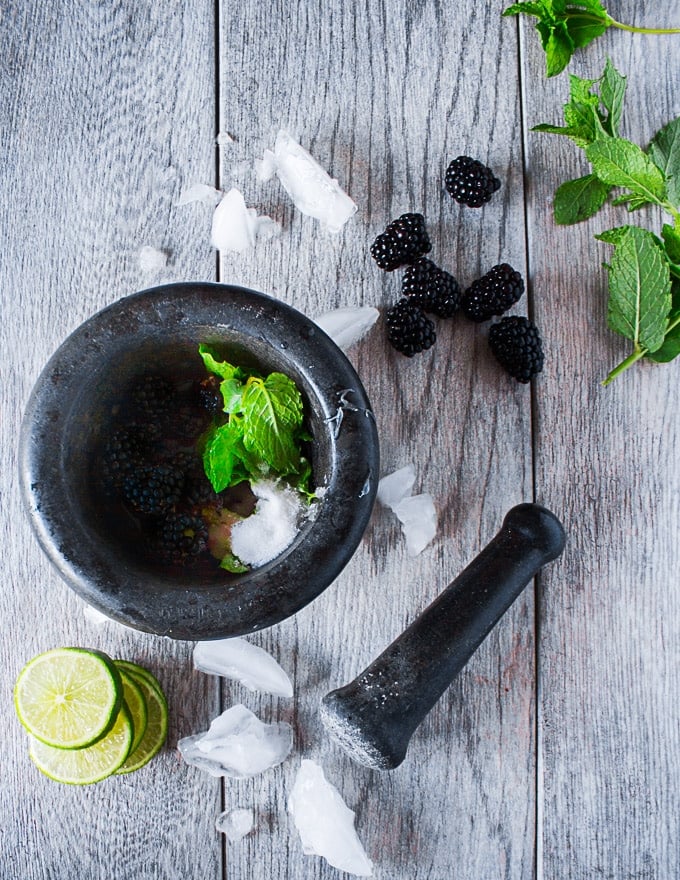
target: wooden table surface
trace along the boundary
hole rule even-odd
[[[568,141],[530,131],[539,122],[559,122],[568,90],[567,73],[547,81],[532,22],[501,18],[501,2],[243,2],[122,0],[78,3],[4,0],[0,5],[0,275],[2,362],[2,546],[0,724],[0,879],[9,880],[334,878],[339,872],[304,852],[285,805],[301,757],[315,758],[355,812],[359,835],[384,880],[494,880],[501,878],[672,880],[680,875],[680,612],[678,524],[680,520],[680,364],[639,364],[606,389],[599,382],[629,349],[606,325],[606,248],[593,235],[628,220],[624,209],[611,207],[581,226],[556,227],[550,201],[559,182],[586,172],[582,153]],[[399,276],[377,270],[368,245],[391,219],[406,211],[423,211],[433,240],[433,256],[466,284],[502,260],[524,272],[529,292],[512,311],[533,316],[545,340],[546,369],[530,387],[511,382],[489,358],[484,329],[461,318],[439,323],[435,348],[409,361],[387,347],[382,321],[350,354],[375,408],[384,474],[413,461],[419,490],[433,494],[440,518],[437,538],[420,556],[409,558],[395,518],[377,508],[360,548],[334,585],[294,618],[254,636],[294,677],[294,701],[262,697],[192,670],[191,645],[88,620],[83,602],[63,584],[37,545],[20,502],[16,458],[18,425],[30,390],[48,357],[75,327],[103,306],[154,283],[188,280],[231,281],[273,294],[312,316],[342,305],[390,306],[399,296]],[[317,717],[320,697],[359,672],[482,549],[512,505],[533,499],[554,510],[568,529],[568,549],[521,596],[417,731],[402,767],[383,774],[354,765],[325,735]],[[12,706],[12,686],[23,663],[42,650],[68,644],[91,646],[150,666],[167,690],[171,713],[168,746],[144,771],[80,789],[51,782],[34,768]],[[612,30],[572,61],[571,72],[597,78],[608,55],[629,80],[623,135],[642,144],[680,111],[678,37],[639,36]],[[204,729],[220,710],[241,700],[265,719],[286,719],[295,726],[295,751],[283,765],[249,781],[222,783],[181,762],[176,740]],[[294,209],[277,182],[258,183],[251,166],[282,128],[291,130],[356,200],[359,211],[336,238]],[[242,255],[216,255],[210,243],[211,208],[177,204],[182,189],[195,182],[243,189],[247,203],[282,223],[282,235]],[[457,206],[442,189],[446,163],[462,152],[490,163],[503,184],[481,211]],[[610,0],[611,15],[636,24],[678,25],[680,4]],[[226,845],[214,819],[231,805],[255,808],[258,829],[238,845]],[[153,275],[139,268],[143,245],[165,250],[169,264]],[[661,216],[644,210],[636,221],[658,230]],[[230,132],[234,143],[216,147],[217,132]]]

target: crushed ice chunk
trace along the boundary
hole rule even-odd
[[[410,556],[417,556],[435,537],[437,526],[437,516],[432,496],[427,492],[402,499],[392,509],[402,525],[402,531],[406,540],[407,551]]]
[[[151,274],[162,270],[167,264],[168,256],[164,251],[147,245],[142,247],[139,253],[138,258],[139,267],[142,272],[146,274]]]
[[[262,160],[255,160],[255,168],[257,180],[260,182],[267,182],[276,174],[276,159],[273,151],[266,149],[264,152]]]
[[[406,497],[410,496],[414,485],[416,476],[414,465],[410,463],[405,466],[379,480],[377,492],[377,499],[383,505],[391,509]]]
[[[206,673],[218,675],[236,680],[252,691],[259,691],[282,697],[293,697],[293,690],[290,678],[273,657],[263,649],[241,638],[228,638],[224,639],[198,642],[194,647],[193,658],[195,668]]]
[[[253,830],[254,826],[255,815],[253,809],[247,809],[235,808],[224,812],[219,815],[215,823],[215,827],[219,832],[224,833],[230,842],[237,843],[241,840]]]
[[[331,337],[338,347],[345,351],[358,342],[374,325],[380,314],[378,309],[371,307],[342,307],[323,314],[314,319],[316,324]]]
[[[220,131],[216,137],[215,141],[218,146],[224,146],[234,142],[234,139],[228,132]]]
[[[222,192],[210,185],[199,183],[195,183],[184,189],[181,193],[177,204],[181,206],[192,203],[200,202],[209,205],[213,207],[218,204],[222,196]]]
[[[278,131],[273,152],[265,151],[264,157],[257,167],[258,178],[263,181],[272,177],[272,166],[282,185],[298,209],[304,214],[319,220],[322,226],[333,232],[339,232],[347,221],[357,210],[357,205],[340,187],[336,179],[331,178],[319,163],[287,131]]]
[[[354,812],[348,808],[339,792],[326,778],[321,767],[313,761],[305,759],[301,764],[288,800],[288,807],[300,836],[305,854],[322,856],[332,866],[357,876],[372,877],[373,864],[366,854],[354,827]]]
[[[249,516],[235,524],[231,531],[231,542],[232,552],[244,563],[255,567],[263,565],[273,559],[281,553],[291,544],[298,532],[298,524],[303,512],[303,505],[299,495],[291,489],[268,480],[252,483],[251,487],[257,501],[254,512]]]
[[[208,731],[178,740],[178,748],[185,762],[216,777],[222,776],[241,779],[257,775],[281,763],[291,751],[293,742],[293,729],[287,722],[265,724],[243,705],[237,704],[224,712],[212,721]]]
[[[382,478],[379,482],[377,492],[378,501],[393,511],[402,525],[402,532],[406,540],[407,553],[412,556],[418,555],[435,537],[437,526],[437,515],[432,496],[428,492],[413,496],[411,494],[415,480],[415,470],[413,464],[409,464]]]
[[[243,252],[253,247],[258,236],[271,237],[280,232],[280,225],[268,216],[258,216],[255,208],[247,208],[243,196],[239,190],[232,188],[220,201],[215,210],[212,223],[211,240],[214,247],[220,251],[226,251]]]

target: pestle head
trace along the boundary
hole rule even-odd
[[[550,511],[546,508],[534,503],[522,503],[510,509],[504,519],[501,531],[508,529],[520,541],[525,543],[527,547],[539,552],[543,558],[542,565],[557,558],[563,551],[566,540],[565,531],[559,519]]]

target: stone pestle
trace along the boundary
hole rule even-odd
[[[413,733],[480,644],[542,566],[558,557],[564,548],[565,532],[557,517],[540,505],[527,503],[516,506],[508,512],[498,533],[470,564],[400,636],[352,682],[326,695],[321,703],[321,718],[326,729],[354,760],[371,768],[383,770],[394,769],[403,761]]]

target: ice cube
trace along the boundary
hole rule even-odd
[[[222,196],[222,192],[210,185],[199,183],[195,183],[183,190],[177,203],[180,206],[197,202],[204,203],[214,207],[220,200]]]
[[[406,539],[407,553],[411,556],[416,556],[432,541],[436,533],[437,525],[437,516],[432,496],[426,492],[418,495],[408,497],[403,499],[392,508],[395,514],[402,524],[402,531]]]
[[[354,828],[354,812],[348,808],[339,792],[326,778],[321,767],[313,761],[305,759],[301,763],[288,802],[288,807],[300,836],[305,854],[322,856],[334,867],[354,875],[366,877],[372,876],[373,864],[367,856]]]
[[[178,749],[186,762],[216,777],[227,777],[242,779],[257,775],[281,763],[291,751],[293,742],[293,729],[287,722],[264,723],[243,705],[237,704],[224,712],[212,721],[208,731],[178,740]]]
[[[262,160],[256,160],[255,165],[256,177],[259,182],[267,182],[276,174],[276,160],[274,152],[268,149],[264,151]]]
[[[216,828],[219,832],[224,833],[230,842],[236,843],[241,840],[253,830],[255,817],[253,809],[244,809],[236,808],[224,812],[219,815],[215,824]]]
[[[380,503],[388,508],[393,509],[398,503],[411,494],[415,481],[415,469],[413,464],[411,463],[386,476],[379,480],[377,491],[377,498]]]
[[[214,247],[220,251],[243,252],[254,246],[256,239],[259,234],[269,237],[280,232],[280,226],[268,216],[258,216],[254,208],[247,208],[242,193],[233,187],[220,201],[215,210],[212,223],[211,240]]]
[[[139,267],[142,272],[146,274],[152,274],[161,270],[167,265],[168,255],[161,250],[147,245],[142,247],[139,253],[138,258]]]
[[[269,179],[273,167],[283,187],[301,212],[320,221],[321,225],[332,232],[339,232],[346,222],[357,210],[357,205],[340,187],[337,180],[331,178],[319,163],[287,131],[279,131],[275,144],[274,151],[265,151],[264,157],[258,168],[258,179],[263,180]]]
[[[293,691],[291,681],[286,673],[271,655],[261,648],[241,638],[230,638],[217,640],[198,642],[193,650],[193,659],[195,668],[206,673],[223,676],[238,681],[252,691],[259,691],[282,697],[292,697]]]
[[[220,131],[216,137],[215,141],[218,146],[224,146],[234,142],[233,137],[227,132]]]
[[[376,308],[370,307],[342,307],[322,314],[315,319],[315,323],[331,337],[338,347],[345,351],[358,342],[374,325],[380,314]]]

